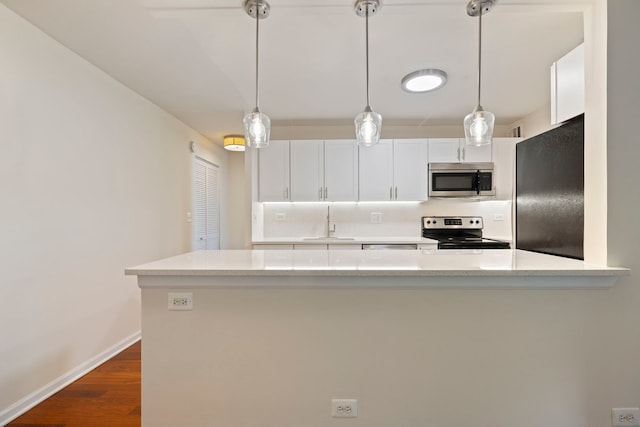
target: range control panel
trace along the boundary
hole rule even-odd
[[[455,216],[451,217],[443,216],[432,216],[428,217],[422,217],[422,229],[483,229],[483,217],[467,216]]]

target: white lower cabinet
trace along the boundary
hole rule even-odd
[[[326,250],[328,249],[328,245],[324,244],[294,244],[294,249],[297,250]]]
[[[292,250],[294,249],[294,245],[292,244],[253,244],[253,249],[258,250]]]
[[[328,247],[329,250],[360,250],[362,249],[362,245],[360,244],[329,244]]]

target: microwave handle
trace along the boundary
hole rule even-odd
[[[480,170],[477,170],[476,173],[476,189],[477,195],[480,195],[480,186],[481,188],[480,181]]]

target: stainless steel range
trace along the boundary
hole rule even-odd
[[[453,216],[449,217],[441,216],[426,216],[422,218],[422,237],[438,240],[438,249],[510,249],[510,245],[508,242],[485,238],[482,236],[483,222],[483,218],[474,216]]]

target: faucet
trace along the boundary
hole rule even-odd
[[[335,233],[336,229],[336,225],[335,223],[331,224],[331,213],[330,206],[328,206],[327,209],[327,236],[325,237],[332,237],[332,233]]]

